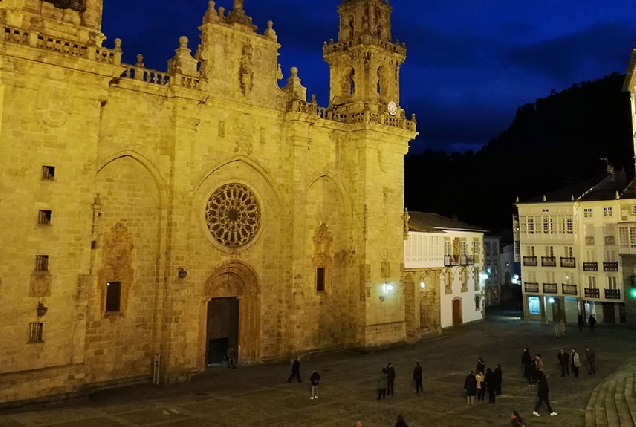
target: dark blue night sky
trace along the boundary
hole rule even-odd
[[[578,82],[598,78],[615,71],[625,73],[632,48],[636,47],[636,0],[413,0],[393,0],[393,37],[407,43],[407,59],[401,74],[402,106],[410,113],[417,113],[420,136],[413,149],[475,150],[507,128],[520,105],[548,95],[553,88],[558,91]],[[207,0],[105,0],[103,30],[109,39],[104,44],[110,48],[115,37],[123,38],[124,61],[134,63],[136,53],[143,53],[147,67],[162,70],[178,45],[178,36],[189,36],[191,49],[195,52],[199,41],[197,29],[207,8]],[[280,59],[286,80],[291,66],[298,66],[300,76],[309,93],[317,93],[319,105],[328,104],[328,68],[322,59],[322,42],[337,37],[337,7],[342,0],[245,0],[245,9],[262,33],[268,20],[272,20],[282,46]],[[233,0],[218,0],[216,5],[231,9]]]

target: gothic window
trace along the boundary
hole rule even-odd
[[[313,263],[315,271],[315,286],[316,292],[325,292],[330,285],[332,264],[332,244],[333,240],[330,231],[325,223],[321,223],[315,232],[313,240],[314,246],[314,252]]]
[[[353,38],[355,33],[354,28],[354,23],[353,18],[350,18],[349,21],[348,25],[349,27],[349,38],[351,39]]]
[[[325,290],[325,269],[324,267],[320,267],[316,269],[316,291],[319,292],[324,292]]]
[[[260,208],[255,195],[247,186],[237,183],[232,183],[221,186],[210,196],[206,208],[206,220],[209,231],[217,242],[229,247],[239,247],[248,243],[254,238],[260,227]]]
[[[378,25],[377,32],[377,36],[380,38],[382,38],[383,31],[382,26]]]
[[[355,71],[353,70],[352,69],[348,75],[347,83],[348,81],[348,91],[349,95],[353,96],[355,93],[355,79],[354,81]]]

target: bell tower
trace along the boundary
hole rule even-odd
[[[391,18],[392,8],[387,0],[344,0],[338,9],[340,20],[338,41],[331,40],[323,45],[323,57],[330,67],[330,107],[352,111],[362,110],[366,106],[375,113],[386,111],[389,103],[399,104],[399,70],[406,57],[405,43],[393,42],[391,34]]]

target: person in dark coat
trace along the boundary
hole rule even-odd
[[[552,410],[549,400],[549,387],[547,381],[547,376],[541,371],[539,375],[538,374],[537,402],[534,408],[533,415],[540,416],[538,412],[543,402],[546,406],[551,416],[555,416],[558,414]]]
[[[529,372],[528,374],[529,368],[529,364],[532,360],[530,353],[528,348],[524,348],[524,350],[521,357],[521,367],[523,374],[524,377],[527,378],[529,377]]]
[[[481,356],[478,360],[476,367],[476,372],[479,373],[484,373],[485,371],[485,363],[482,357]]]
[[[585,320],[583,315],[581,314],[579,314],[578,317],[578,326],[580,331],[582,331],[584,326],[585,326]]]
[[[536,384],[536,366],[535,361],[536,360],[532,359],[528,362],[527,367],[527,373],[528,385],[530,386]]]
[[[519,411],[512,411],[511,416],[511,421],[510,426],[513,427],[526,427],[525,421],[523,419],[518,412]]]
[[[586,356],[588,367],[588,375],[595,375],[596,372],[595,367],[595,353],[588,345],[586,348]]]
[[[394,383],[396,375],[395,370],[391,362],[387,366],[387,396],[393,396],[394,394]]]
[[[293,362],[290,376],[289,377],[287,383],[291,383],[292,379],[295,378],[297,379],[298,383],[302,383],[302,381],[300,375],[300,356],[297,356]]]
[[[378,400],[382,400],[386,399],[387,376],[387,370],[383,368],[381,371],[381,375],[379,376],[377,381],[378,395]]]
[[[495,394],[496,386],[494,374],[490,368],[488,368],[486,373],[485,376],[485,383],[487,391],[488,391],[489,403],[495,403]]]
[[[589,318],[588,323],[591,330],[592,331],[594,331],[595,324],[597,323],[596,320],[593,315],[590,315]]]
[[[408,427],[408,425],[405,421],[403,415],[398,415],[397,422],[395,426],[396,427]]]
[[[466,400],[468,405],[474,405],[475,397],[477,393],[477,378],[476,380],[473,370],[467,376],[465,380],[464,387],[465,394],[466,396]]]
[[[416,393],[420,393],[421,390],[423,393],[423,370],[421,366],[420,367],[420,362],[416,362],[416,365],[413,371],[413,380],[415,381],[416,389]]]
[[[311,400],[318,399],[318,388],[320,380],[320,376],[317,371],[314,370],[310,378],[311,384]]]
[[[231,368],[236,369],[235,360],[236,356],[236,352],[233,346],[230,346],[226,352],[227,364],[229,370]]]
[[[502,371],[501,366],[500,364],[497,364],[495,369],[493,373],[494,373],[495,389],[495,394],[501,396],[502,394],[502,383],[503,375]]]
[[[557,356],[560,365],[561,371],[561,377],[565,377],[566,373],[569,377],[569,356],[563,351],[565,350],[560,350],[559,354]]]

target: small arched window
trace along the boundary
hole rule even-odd
[[[352,68],[347,76],[347,82],[348,94],[352,96],[355,94],[355,72]]]
[[[383,74],[384,76],[384,71],[383,67],[379,67],[377,71],[377,93],[380,95],[385,95],[385,93],[386,89]]]

